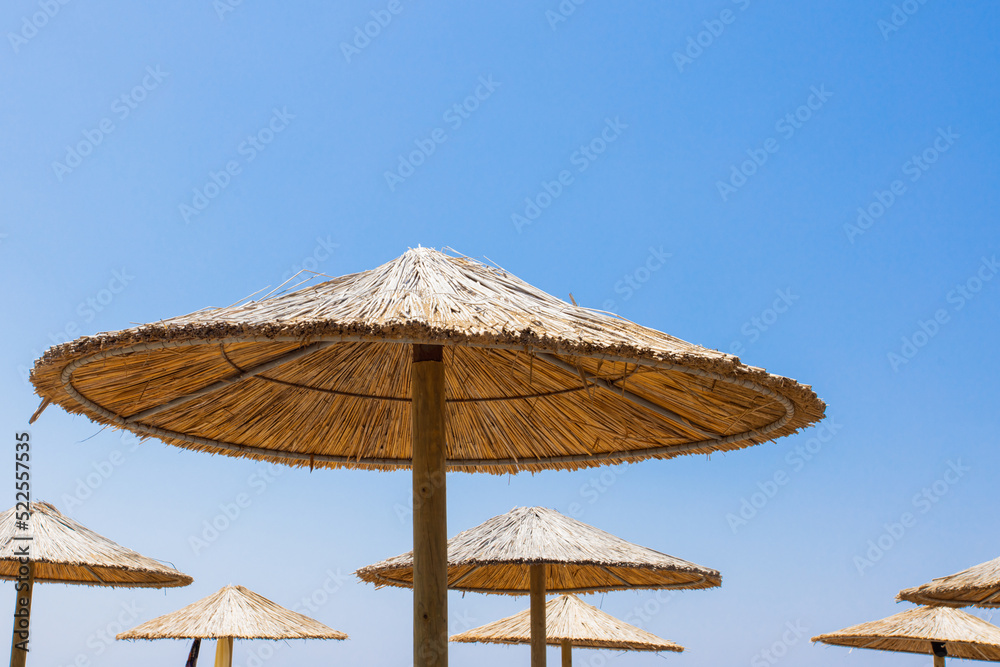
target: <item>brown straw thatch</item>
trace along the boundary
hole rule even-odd
[[[1000,557],[948,576],[937,578],[918,587],[901,590],[896,599],[909,601],[920,604],[933,604],[960,607],[972,605],[983,607],[1000,607]]]
[[[573,595],[563,595],[546,602],[546,642],[551,645],[558,645],[567,640],[571,646],[579,647],[648,651],[683,651],[684,647],[624,622],[590,605],[585,604]],[[451,642],[476,643],[525,644],[530,643],[530,609],[512,616],[450,637]]]
[[[448,588],[466,591],[522,595],[530,591],[529,571],[532,564],[545,564],[546,590],[555,593],[587,592],[631,589],[706,588],[722,585],[719,572],[631,543],[550,509],[539,507],[523,507],[490,519],[479,526],[462,532],[448,541]],[[413,587],[413,554],[410,552],[360,569],[355,573],[358,577],[377,586]]]
[[[191,577],[172,568],[124,547],[94,532],[62,514],[48,502],[31,502],[30,531],[26,532],[16,528],[15,507],[0,514],[0,579],[17,579],[19,564],[19,549],[27,543],[34,570],[34,581],[98,586],[163,588],[189,585],[193,581]],[[16,539],[24,536],[31,536],[31,541]]]
[[[854,626],[836,632],[813,637],[812,641],[842,646],[914,653],[932,654],[932,643],[944,643],[948,656],[967,659],[996,661],[1000,660],[1000,628],[958,609],[938,606],[924,606],[908,610],[881,620]]]
[[[587,466],[740,449],[790,434],[823,419],[825,405],[808,386],[742,363],[734,356],[703,348],[609,314],[566,303],[493,266],[419,247],[375,269],[224,308],[213,308],[124,330],[88,336],[51,348],[37,361],[30,377],[40,395],[74,414],[190,449],[294,465],[391,469],[411,466],[410,344],[444,345],[448,469],[498,473]]]
[[[176,611],[151,620],[115,637],[120,640],[154,639],[216,639],[225,638],[281,640],[288,639],[330,639],[343,640],[349,638],[346,634],[330,628],[308,617],[285,608],[244,587],[230,585],[209,596]]]

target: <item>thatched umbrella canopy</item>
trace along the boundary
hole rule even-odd
[[[443,582],[446,527],[445,469],[500,473],[555,468],[570,469],[628,461],[739,449],[790,434],[822,419],[825,405],[808,386],[741,363],[738,358],[694,345],[614,316],[568,304],[493,266],[419,247],[375,269],[224,308],[214,308],[129,329],[84,337],[52,348],[35,364],[31,379],[40,395],[73,413],[189,449],[296,465],[385,469],[413,467],[415,549],[422,553],[414,592],[416,664],[447,664],[447,610]]]
[[[0,514],[0,579],[16,580],[14,635],[11,665],[24,665],[27,650],[18,649],[18,639],[27,640],[34,582],[75,584],[95,586],[156,588],[186,586],[193,581],[191,577],[161,563],[122,546],[67,517],[46,501],[30,502],[30,515],[24,523],[23,503]],[[24,610],[24,615],[18,618],[19,610]]]
[[[459,533],[447,543],[448,587],[457,590],[516,595],[530,594],[534,660],[548,635],[545,595],[547,591],[560,593],[639,589],[697,589],[721,586],[720,572],[634,544],[550,509],[539,507],[522,507],[493,518],[474,528]],[[355,573],[363,580],[382,586],[413,586],[414,554],[410,552],[360,569]]]
[[[720,572],[627,541],[551,509],[540,507],[519,507],[458,534],[447,542],[448,588],[456,590],[515,595],[526,595],[531,591],[531,571],[533,567],[543,570],[546,593],[575,593],[636,589],[697,589],[721,586]],[[377,586],[413,587],[413,551],[359,569],[356,573],[358,577]]]
[[[958,609],[938,606],[920,606],[881,620],[849,627],[839,631],[814,637],[812,641],[842,646],[934,655],[935,667],[943,666],[945,656],[977,660],[1000,661],[1000,628]]]
[[[937,578],[918,587],[901,590],[896,599],[909,601],[919,604],[932,604],[959,607],[974,605],[982,607],[1000,607],[1000,557],[948,576]]]
[[[158,617],[116,636],[118,640],[193,639],[218,639],[216,666],[230,667],[232,659],[232,643],[234,638],[279,640],[296,639],[326,639],[345,640],[348,636],[300,613],[289,610],[242,586],[229,585],[211,595],[171,613]]]
[[[643,651],[667,651],[680,652],[684,650],[682,646],[624,622],[580,600],[575,595],[563,595],[547,602],[545,607],[546,621],[546,644],[562,646],[562,667],[571,667],[571,647],[598,648]],[[529,644],[531,636],[530,609],[507,618],[452,636],[449,641],[469,643]]]

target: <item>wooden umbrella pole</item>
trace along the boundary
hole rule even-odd
[[[531,564],[530,569],[530,619],[531,667],[546,667],[546,613],[545,590],[545,564]]]
[[[34,564],[30,561],[19,565],[19,575],[15,585],[15,608],[11,648],[10,667],[24,667],[26,663],[30,626],[30,612],[34,580]]]
[[[943,656],[934,655],[934,667],[945,667],[945,657]]]
[[[562,667],[572,667],[572,647],[569,639],[563,639],[561,645],[562,643]]]
[[[233,637],[217,638],[217,645],[215,657],[215,667],[232,667],[233,647]]]
[[[447,667],[448,658],[447,607],[447,541],[445,399],[443,346],[414,344],[411,368],[411,402],[413,485],[413,532],[414,548],[413,571],[414,595],[414,665],[421,667]]]

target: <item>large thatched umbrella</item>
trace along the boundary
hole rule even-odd
[[[959,607],[974,605],[982,607],[1000,607],[1000,557],[951,575],[934,579],[930,582],[914,588],[905,589],[899,592],[897,599],[909,601],[920,604],[932,604]]]
[[[11,653],[11,667],[25,665],[30,619],[30,610],[34,583],[58,583],[116,587],[143,587],[156,588],[186,586],[193,581],[191,577],[161,563],[122,546],[94,532],[62,514],[49,503],[38,501],[30,503],[30,516],[26,519],[22,507],[17,506],[0,514],[0,579],[16,580],[15,613]]]
[[[285,608],[242,586],[229,585],[211,595],[171,613],[158,617],[116,636],[118,640],[193,639],[216,639],[217,643],[215,667],[231,667],[234,638],[279,640],[296,639],[347,639],[348,635],[328,627],[313,619]]]
[[[944,667],[946,656],[975,660],[1000,661],[1000,628],[958,609],[939,606],[921,606],[880,620],[849,627],[839,631],[814,637],[812,641],[842,646],[914,653],[933,654],[935,667]]]
[[[562,647],[562,667],[572,667],[572,647],[578,647],[646,651],[667,651],[680,652],[684,650],[682,646],[624,622],[590,605],[586,604],[573,595],[563,595],[547,602],[545,606],[546,624],[546,644]],[[450,637],[451,642],[478,643],[528,644],[531,640],[531,609]]]
[[[577,307],[546,294],[501,269],[421,247],[375,269],[225,308],[214,308],[121,331],[88,336],[51,348],[35,365],[31,377],[39,394],[76,414],[189,449],[294,465],[383,469],[413,468],[414,544],[417,556],[414,601],[414,664],[447,664],[446,522],[446,469],[499,473],[588,467],[628,461],[739,449],[787,435],[822,419],[825,406],[810,387],[744,364],[731,355],[709,350],[605,313]]]
[[[722,585],[719,572],[632,543],[550,509],[539,507],[522,507],[492,518],[478,526],[460,533],[448,541],[448,587],[456,590],[515,595],[531,594],[531,627],[533,662],[544,652],[546,637],[551,635],[546,629],[545,592],[568,593],[636,589],[700,589]],[[405,587],[413,586],[414,553],[410,552],[363,568],[356,573],[361,579],[375,584]]]

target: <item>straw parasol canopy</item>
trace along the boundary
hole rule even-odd
[[[984,607],[1000,607],[1000,557],[948,576],[937,578],[918,587],[901,590],[896,599],[909,601],[919,604],[933,604],[958,607],[973,605]]]
[[[920,606],[878,621],[856,625],[836,632],[813,637],[812,641],[841,646],[913,653],[933,654],[943,662],[945,656],[977,660],[1000,661],[1000,628],[958,609],[939,606]],[[935,654],[935,644],[939,650]]]
[[[740,449],[787,435],[822,420],[826,406],[808,386],[742,363],[736,357],[694,345],[608,314],[568,304],[493,266],[431,249],[415,248],[377,268],[304,287],[275,292],[234,306],[205,310],[120,331],[86,336],[49,349],[33,368],[31,378],[44,404],[53,401],[72,413],[188,449],[301,466],[413,469],[414,549],[418,553],[414,594],[414,664],[447,665],[446,514],[446,470],[500,473],[588,467],[620,462]]]
[[[116,636],[118,640],[193,639],[218,639],[216,665],[230,666],[232,661],[232,639],[260,639],[277,640],[300,639],[324,639],[345,640],[348,636],[311,618],[283,607],[243,586],[230,585],[209,596],[171,613],[158,617]]]
[[[737,357],[703,348],[609,314],[566,304],[497,267],[419,247],[375,269],[229,307],[209,309],[124,330],[82,337],[47,350],[30,375],[39,395],[75,414],[185,448],[294,465],[391,469],[411,466],[410,344],[444,345],[448,469],[499,473],[584,466],[739,449],[790,434],[823,418],[825,405],[808,386],[741,363]]]
[[[158,617],[116,636],[118,640],[193,639],[216,639],[223,638],[285,640],[290,639],[348,639],[347,635],[306,616],[283,607],[243,586],[229,585],[213,594],[171,613]]]
[[[185,586],[193,582],[191,577],[157,561],[126,548],[96,533],[62,514],[50,503],[38,501],[28,504],[29,513],[24,511],[24,502],[0,514],[0,579],[15,580],[15,607],[11,651],[11,667],[24,667],[27,658],[32,597],[35,582],[73,584],[114,587],[142,587],[157,588]]]
[[[77,584],[96,586],[145,587],[158,588],[190,585],[194,579],[170,567],[122,546],[100,535],[62,514],[51,504],[41,501],[31,503],[30,559],[33,565],[35,582]],[[19,564],[18,549],[24,542],[18,539],[25,534],[16,529],[15,508],[0,513],[0,579],[17,579]]]
[[[571,647],[577,647],[648,651],[664,651],[683,652],[682,646],[624,622],[590,605],[586,604],[573,595],[563,595],[546,602],[546,644],[563,646],[565,664],[569,664]],[[530,610],[526,610],[513,616],[452,636],[449,641],[467,643],[526,644],[530,642]]]
[[[573,593],[635,589],[705,588],[721,586],[720,572],[627,541],[551,509],[540,507],[519,507],[458,534],[448,541],[448,587],[456,590],[515,595],[529,594],[530,588],[530,571],[532,566],[544,566],[546,592]],[[379,586],[413,587],[413,551],[358,569],[357,577]]]

